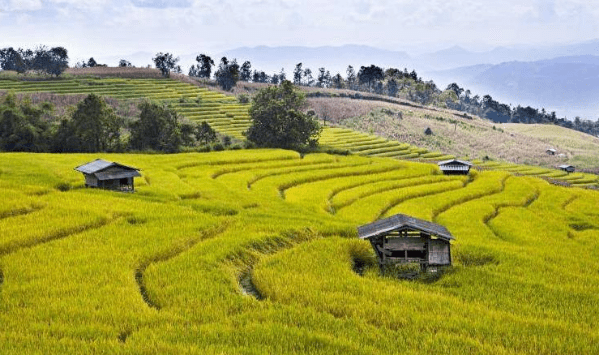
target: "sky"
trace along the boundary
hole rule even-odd
[[[33,0],[0,0],[0,48],[11,46],[33,48],[39,45],[67,47],[72,62],[92,57],[99,58],[109,55],[124,55],[140,52],[170,52],[178,55],[204,53],[216,53],[243,46],[278,46],[293,45],[310,46],[360,44],[417,54],[459,45],[471,50],[487,50],[499,46],[573,43],[599,38],[599,0],[397,0],[393,1],[347,0],[319,1],[277,0]]]

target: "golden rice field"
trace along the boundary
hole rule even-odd
[[[295,152],[279,150],[248,150],[170,155],[101,154],[0,154],[0,354],[308,354],[599,354],[599,193],[593,190],[557,187],[539,178],[515,175],[508,171],[473,171],[467,177],[441,175],[436,165],[381,157],[306,155],[303,159]],[[357,239],[356,226],[397,213],[406,213],[445,225],[456,238],[453,246],[454,266],[441,276],[405,281],[379,275],[369,243]],[[122,193],[83,188],[83,177],[72,169],[97,157],[141,168],[142,177],[136,179],[136,193]],[[357,263],[366,266],[362,273],[355,272]]]

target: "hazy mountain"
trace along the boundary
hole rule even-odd
[[[538,61],[526,62],[515,61],[492,65],[478,65],[437,72],[431,74],[434,80],[442,87],[453,81],[477,94],[490,94],[494,99],[515,105],[543,107],[549,111],[556,111],[559,116],[565,116],[572,118],[579,116],[593,120],[599,117],[599,64],[599,56],[570,56]]]
[[[444,70],[459,67],[473,66],[479,64],[497,64],[512,61],[536,61],[559,57],[570,56],[583,56],[588,55],[599,56],[599,40],[594,40],[575,44],[544,46],[525,46],[497,47],[489,51],[479,52],[469,51],[458,46],[454,46],[440,51],[424,54],[417,57],[414,63],[417,65],[416,70],[425,73],[432,71]]]

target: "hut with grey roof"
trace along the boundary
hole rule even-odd
[[[401,263],[420,263],[421,270],[425,271],[430,267],[447,266],[451,265],[452,260],[451,256],[450,243],[454,238],[444,226],[402,214],[398,214],[388,218],[382,219],[369,224],[358,227],[359,238],[369,240],[378,258],[381,272],[389,265]]]
[[[447,160],[438,162],[439,167],[445,175],[455,175],[459,174],[464,175],[468,175],[469,171],[473,164],[471,162],[460,160],[454,159],[450,159],[452,160]]]
[[[565,164],[566,165],[561,165],[559,166],[560,170],[566,171],[567,173],[571,173],[575,171],[575,167],[574,166]]]
[[[119,191],[134,191],[134,178],[141,176],[137,168],[124,165],[119,163],[106,161],[101,159],[97,159],[93,161],[77,167],[74,169],[84,174],[85,180],[85,186]]]

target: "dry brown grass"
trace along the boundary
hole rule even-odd
[[[93,67],[91,68],[69,68],[64,72],[66,74],[78,76],[79,75],[85,75],[101,77],[111,77],[128,78],[140,79],[155,78],[153,79],[163,78],[159,70],[154,68],[117,67]]]
[[[334,99],[309,99],[314,108],[327,111],[337,119],[337,125],[375,134],[389,139],[407,143],[433,151],[439,151],[461,157],[472,159],[481,159],[485,157],[516,163],[553,167],[560,164],[569,163],[581,168],[591,169],[597,167],[599,160],[599,151],[595,149],[584,153],[566,147],[560,140],[560,134],[556,133],[552,136],[539,137],[528,133],[526,129],[519,133],[514,129],[504,129],[501,125],[476,117],[469,119],[463,117],[462,113],[450,110],[408,107],[386,103],[368,102],[355,103],[356,100],[332,98]],[[549,156],[545,151],[549,146],[562,147],[569,153],[567,157]],[[431,128],[433,135],[424,135],[425,128]],[[561,135],[567,134],[567,129],[555,126],[550,129],[565,130]],[[573,142],[567,146],[572,147]],[[401,117],[396,113],[401,112]]]
[[[396,105],[374,101],[358,100],[346,98],[309,98],[307,99],[309,109],[314,110],[319,118],[324,119],[333,124],[342,124],[342,121],[349,118],[366,115],[376,109],[385,107],[391,109],[397,109]]]
[[[17,98],[20,101],[28,97],[32,104],[38,105],[44,102],[51,102],[54,106],[53,116],[60,117],[67,115],[71,107],[75,107],[78,103],[87,97],[88,95],[84,94],[68,95],[64,95],[45,92],[15,94]],[[109,97],[103,97],[107,104],[113,108],[116,114],[122,117],[129,118],[137,117],[139,113],[138,105],[140,101],[136,99],[120,100]],[[0,101],[8,93],[6,92],[0,91]]]

